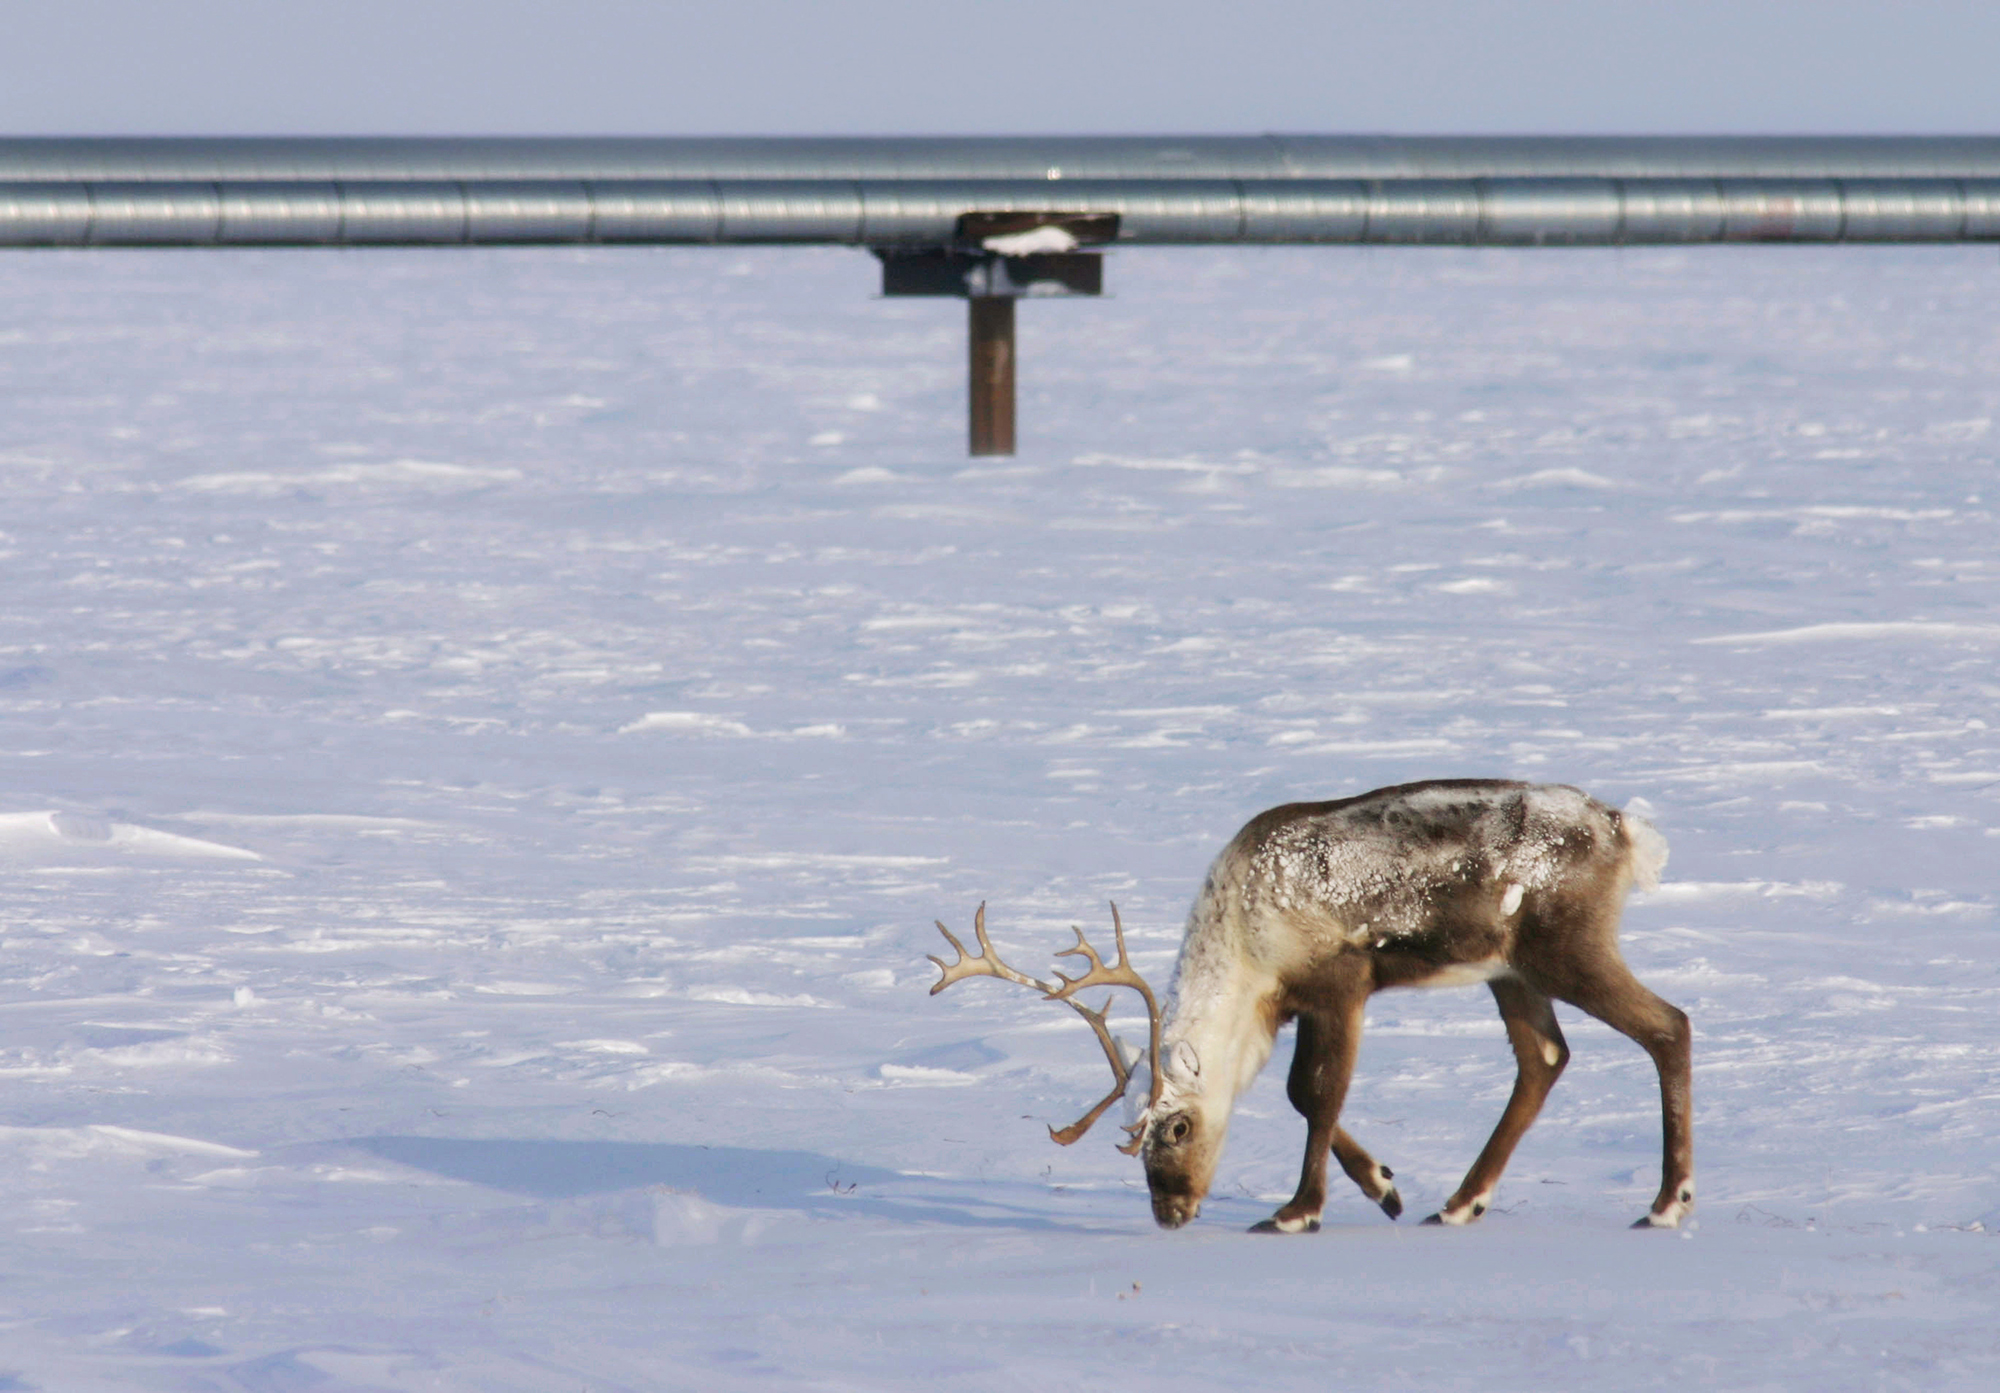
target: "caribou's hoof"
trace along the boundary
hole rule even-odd
[[[1477,1201],[1461,1210],[1454,1212],[1449,1209],[1432,1214],[1423,1221],[1424,1225],[1466,1226],[1480,1219],[1487,1211],[1487,1202]]]
[[[1385,1214],[1393,1220],[1400,1218],[1404,1208],[1402,1200],[1398,1191],[1392,1187],[1377,1202]]]
[[[1284,1220],[1274,1217],[1252,1225],[1248,1232],[1260,1234],[1289,1234],[1318,1232],[1322,1225],[1318,1218]]]
[[[1693,1185],[1689,1182],[1682,1185],[1675,1192],[1656,1200],[1654,1208],[1631,1226],[1636,1229],[1653,1228],[1678,1229],[1692,1208],[1694,1197]]]
[[[1694,1181],[1687,1181],[1680,1188],[1667,1193],[1652,1203],[1652,1210],[1631,1226],[1635,1229],[1677,1229],[1694,1206]]]

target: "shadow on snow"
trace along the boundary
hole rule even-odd
[[[1097,1228],[1096,1216],[1057,1212],[1068,1208],[1035,1186],[947,1180],[907,1174],[806,1151],[661,1143],[469,1139],[390,1135],[351,1139],[344,1144],[381,1159],[447,1178],[546,1200],[566,1199],[657,1186],[690,1192],[725,1207],[871,1215],[899,1221],[1019,1229],[1084,1231]]]

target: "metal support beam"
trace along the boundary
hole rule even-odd
[[[968,304],[968,435],[970,456],[1012,456],[1016,450],[1016,404],[1015,300],[1022,298],[1057,298],[1098,295],[1102,292],[1103,255],[1076,248],[1110,242],[1119,234],[1116,215],[1009,211],[967,213],[959,219],[951,247],[916,250],[874,249],[882,264],[884,296],[948,296],[965,298]]]
[[[973,456],[1012,456],[1016,449],[1015,376],[1015,300],[1009,296],[979,296],[969,298],[969,453]]]

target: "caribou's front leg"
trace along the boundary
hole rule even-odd
[[[1294,1058],[1287,1085],[1287,1097],[1307,1121],[1308,1131],[1300,1181],[1295,1195],[1269,1219],[1253,1226],[1252,1232],[1296,1233],[1318,1231],[1325,1201],[1327,1157],[1339,1140],[1371,1168],[1380,1169],[1338,1128],[1337,1121],[1357,1056],[1366,990],[1354,990],[1329,1003],[1323,1010],[1299,1014]]]
[[[1512,1153],[1538,1113],[1569,1058],[1569,1052],[1553,1012],[1549,996],[1517,978],[1498,978],[1488,983],[1498,1005],[1517,1064],[1517,1078],[1507,1106],[1483,1150],[1443,1209],[1426,1219],[1424,1223],[1462,1225],[1478,1220],[1487,1210],[1493,1191]]]

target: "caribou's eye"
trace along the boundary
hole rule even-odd
[[[1178,1145],[1186,1141],[1192,1130],[1190,1121],[1184,1116],[1177,1116],[1168,1123],[1165,1130],[1165,1137],[1169,1144]]]

